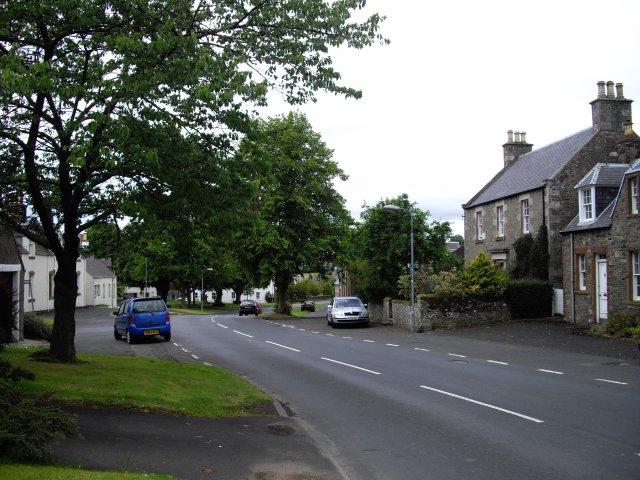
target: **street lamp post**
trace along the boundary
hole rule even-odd
[[[211,271],[214,269],[210,267],[207,267],[209,268],[205,268],[202,272],[201,279],[201,312],[203,312],[204,302],[204,272],[207,271]]]
[[[392,211],[404,211],[408,213],[410,217],[410,265],[409,265],[411,273],[411,323],[410,327],[412,333],[415,333],[416,329],[414,284],[415,286],[414,275],[415,264],[414,255],[414,237],[413,214],[412,210],[394,205],[388,204],[383,207],[383,210]]]

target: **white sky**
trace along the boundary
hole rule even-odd
[[[461,207],[503,167],[502,145],[507,141],[507,130],[524,131],[534,150],[591,126],[591,101],[597,97],[597,81],[623,82],[625,97],[640,103],[640,0],[539,0],[535,1],[469,0],[448,1],[402,0],[369,0],[365,11],[387,15],[381,31],[392,43],[363,50],[340,49],[333,54],[334,64],[343,76],[343,84],[363,90],[363,98],[356,101],[319,93],[318,103],[299,107],[271,104],[268,115],[280,114],[296,108],[306,114],[315,131],[320,134],[350,179],[336,184],[354,218],[358,221],[363,203],[372,205],[382,198],[392,198],[406,192],[419,209],[430,211],[432,220],[451,221],[454,233],[463,234]]]

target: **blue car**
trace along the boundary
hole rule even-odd
[[[164,301],[161,297],[143,297],[124,300],[120,305],[119,309],[112,313],[116,316],[114,324],[114,336],[117,341],[125,337],[128,344],[134,343],[138,339],[151,337],[157,335],[162,336],[166,342],[171,339],[171,327],[169,311]]]

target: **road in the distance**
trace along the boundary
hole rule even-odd
[[[640,397],[640,369],[636,366],[611,366],[600,358],[509,346],[419,334],[410,335],[393,329],[330,329],[322,319],[276,323],[259,318],[228,316],[177,316],[173,318],[173,342],[129,346],[122,342],[109,341],[113,353],[159,356],[222,366],[252,381],[279,400],[289,404],[293,411],[333,443],[332,453],[337,463],[354,479],[590,479],[636,479],[640,466],[640,415],[637,402]],[[105,343],[105,337],[91,330],[86,338],[80,322],[77,345]]]

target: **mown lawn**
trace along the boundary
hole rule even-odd
[[[75,364],[63,364],[35,361],[31,356],[37,349],[14,347],[9,347],[0,351],[0,359],[8,360],[15,366],[19,366],[34,373],[36,377],[35,381],[22,381],[11,388],[32,392],[50,392],[56,401],[64,405],[90,405],[123,408],[131,408],[168,413],[213,417],[246,416],[270,410],[263,408],[273,403],[269,397],[238,377],[222,369],[205,365],[187,364],[137,357],[90,355],[79,355],[79,362]],[[174,478],[169,476],[115,472],[86,471],[75,467],[56,465],[15,463],[5,460],[0,462],[0,479],[25,480],[138,480],[142,479],[165,480]]]
[[[82,354],[78,356],[79,362],[75,364],[63,364],[34,361],[31,356],[33,349],[11,347],[0,352],[0,357],[8,360],[12,363],[36,374],[36,382],[20,382],[19,389],[38,392],[52,392],[53,398],[66,403],[73,404],[138,408],[153,411],[199,416],[221,417],[250,415],[272,401],[269,397],[238,377],[224,370],[206,365],[188,364],[138,357],[112,356]]]
[[[171,476],[150,474],[140,474],[125,472],[106,472],[83,470],[76,467],[59,466],[57,465],[5,463],[0,463],[0,478],[10,480],[115,480],[170,480],[175,478]]]

